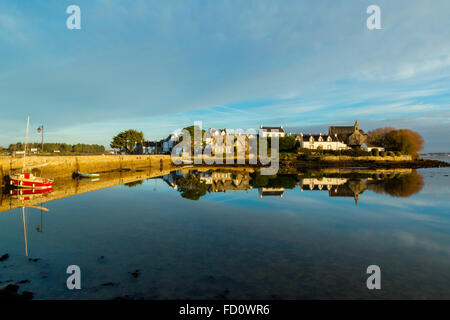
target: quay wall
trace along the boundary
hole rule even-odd
[[[51,178],[70,176],[75,172],[80,171],[87,173],[98,173],[121,170],[133,170],[147,168],[170,168],[172,164],[170,155],[82,155],[74,156],[70,155],[66,156],[27,156],[25,166],[26,171],[30,171],[36,174]],[[5,183],[5,177],[12,173],[16,173],[21,172],[23,164],[23,157],[0,157],[0,175],[2,181],[0,185]]]
[[[39,194],[28,196],[14,196],[0,192],[0,213],[6,211],[22,207],[25,203],[26,206],[40,205],[47,202],[80,194],[134,182],[159,177],[170,173],[175,168],[168,168],[164,169],[158,168],[147,168],[147,169],[135,171],[119,171],[102,173],[98,181],[81,180],[66,176],[67,177],[59,177],[55,178],[54,186],[52,192],[45,194]]]

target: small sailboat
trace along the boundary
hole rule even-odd
[[[51,179],[44,178],[35,176],[31,173],[23,173],[21,174],[16,174],[10,175],[10,184],[15,187],[20,188],[41,189],[45,189],[52,188],[53,184],[53,180]]]
[[[25,166],[26,152],[28,140],[29,126],[29,115],[27,121],[26,138],[24,152],[22,173],[18,174],[13,174],[9,177],[11,185],[18,188],[41,189],[45,189],[52,188],[53,184],[53,180],[51,179],[39,177],[34,176],[31,172],[25,172]]]

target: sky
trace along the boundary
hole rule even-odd
[[[46,0],[1,0],[0,5],[0,147],[24,140],[27,114],[31,117],[30,141],[41,141],[36,127],[44,124],[46,141],[53,142],[109,144],[112,137],[120,131],[132,128],[143,131],[146,139],[161,139],[173,131],[202,121],[204,128],[257,128],[261,125],[281,125],[289,132],[327,132],[328,125],[352,125],[356,119],[364,131],[387,126],[417,130],[425,139],[425,152],[450,152],[450,40],[450,0],[421,1],[339,0],[304,1],[234,0],[155,0]],[[70,30],[66,27],[67,7],[74,4],[81,8],[81,30]],[[381,30],[369,30],[366,25],[368,5],[377,4],[381,10]]]

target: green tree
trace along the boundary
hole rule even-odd
[[[282,152],[292,152],[295,150],[297,143],[294,136],[288,136],[286,137],[280,137],[279,140],[279,151]]]
[[[182,130],[186,130],[189,134],[191,142],[190,140],[190,143],[192,155],[194,152],[194,132],[196,129],[200,133],[200,128],[201,127],[192,125],[193,126],[186,127]],[[206,144],[203,138],[206,131],[207,130],[202,129],[201,132],[199,135],[201,143],[201,146],[197,146],[200,147],[203,149],[204,148]],[[185,137],[182,135],[178,143],[181,143],[184,139]]]
[[[135,144],[144,140],[144,136],[142,132],[132,129],[128,129],[130,130],[123,131],[114,137],[110,144],[111,148],[121,149],[119,150],[124,151],[127,153],[132,153],[134,148]]]

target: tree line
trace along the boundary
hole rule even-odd
[[[37,149],[40,152],[48,153],[52,153],[56,150],[62,153],[104,153],[106,148],[102,145],[94,144],[78,144],[56,143],[44,143],[42,152],[42,144],[37,142],[27,144],[27,153],[33,148]],[[20,142],[9,145],[8,150],[9,152],[22,151],[24,150],[24,144]]]

